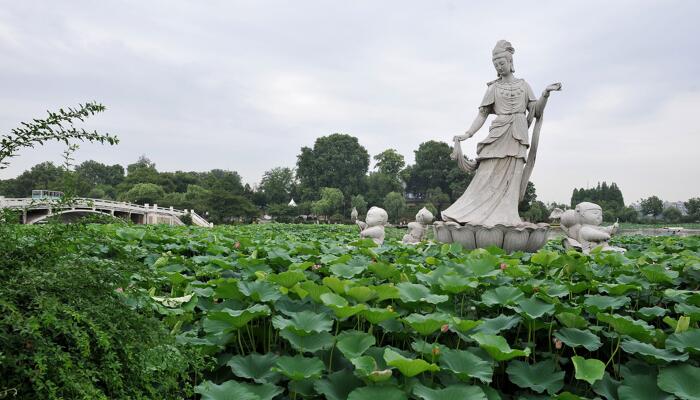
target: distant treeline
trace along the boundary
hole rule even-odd
[[[274,167],[265,172],[259,184],[253,187],[243,183],[238,172],[218,169],[205,172],[180,171],[160,173],[154,163],[144,156],[125,168],[120,165],[106,165],[94,160],[86,161],[74,167],[58,166],[50,162],[40,163],[13,179],[0,180],[0,195],[7,197],[28,197],[34,189],[58,190],[74,196],[109,199],[193,210],[217,224],[244,221],[268,214],[282,221],[294,221],[301,215],[313,215],[325,221],[348,221],[352,206],[363,216],[369,206],[381,206],[387,210],[392,222],[400,223],[412,220],[418,209],[425,206],[436,215],[459,197],[472,179],[472,175],[462,172],[450,157],[452,149],[447,143],[435,141],[423,142],[415,151],[415,163],[407,166],[403,156],[391,148],[373,156],[376,165],[370,170],[370,155],[354,136],[343,134],[333,134],[316,139],[313,147],[302,147],[295,167]],[[635,209],[625,206],[622,193],[616,184],[603,183],[592,189],[574,189],[570,207],[581,201],[592,201],[604,207],[605,219],[635,222],[640,215]],[[522,217],[533,222],[547,221],[553,207],[567,208],[566,205],[552,203],[547,205],[537,199],[535,186],[530,182],[525,198],[519,207]],[[644,214],[682,219],[698,219],[696,199],[690,199],[690,217],[676,216],[662,209],[658,213],[656,208]],[[294,198],[296,207],[288,205]]]

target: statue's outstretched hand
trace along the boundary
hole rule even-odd
[[[557,82],[558,83],[551,84],[546,87],[545,91],[549,92],[554,91],[560,91],[562,87],[561,83]]]
[[[453,137],[453,141],[462,141],[467,139],[471,136],[466,134],[464,135],[457,135]]]

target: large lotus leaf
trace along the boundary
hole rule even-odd
[[[241,293],[249,297],[254,301],[259,302],[272,302],[280,298],[282,294],[274,284],[264,281],[238,281],[238,287]]]
[[[238,287],[238,280],[231,278],[221,278],[215,280],[209,281],[209,284],[215,284],[214,297],[221,299],[233,299],[242,300],[245,296],[241,292]]]
[[[256,304],[246,309],[240,310],[233,310],[228,308],[218,311],[210,311],[207,316],[203,321],[203,327],[206,333],[210,333],[229,332],[240,328],[244,326],[250,321],[256,318],[264,316],[269,316],[271,312],[270,308],[266,305],[260,304]]]
[[[700,352],[700,329],[695,329],[691,330],[688,330],[684,332],[675,333],[668,337],[664,346],[668,349],[674,349],[680,352],[689,351],[692,353],[696,353]]]
[[[497,288],[488,290],[483,293],[481,297],[483,305],[491,306],[498,305],[503,306],[516,303],[524,297],[524,293],[520,289],[509,286],[500,286]]]
[[[538,393],[542,393],[545,391],[550,394],[554,394],[563,388],[565,371],[555,371],[555,363],[551,360],[547,360],[532,364],[523,361],[513,360],[508,365],[506,371],[511,381],[520,387],[532,389]]]
[[[360,303],[365,303],[371,300],[377,296],[377,292],[371,288],[366,286],[355,286],[353,287],[346,288],[346,295],[354,299]]]
[[[383,308],[370,308],[365,310],[360,313],[366,320],[373,324],[377,324],[381,322],[395,318],[399,315],[391,309]]]
[[[615,296],[619,296],[631,291],[636,291],[641,289],[639,284],[632,284],[620,283],[616,284],[612,283],[602,283],[599,288],[601,292],[605,292],[611,295]]]
[[[392,280],[400,274],[396,266],[392,264],[384,262],[377,262],[371,264],[368,268],[371,273],[375,276],[381,279],[386,280]]]
[[[629,372],[623,375],[624,378],[618,390],[619,400],[671,400],[676,398],[672,395],[661,391],[657,385],[657,374],[655,370],[644,373],[633,373]]]
[[[488,277],[497,275],[501,273],[501,271],[498,267],[501,262],[500,258],[486,252],[478,253],[478,250],[471,254],[477,254],[477,257],[473,257],[467,260],[465,264],[465,270],[473,275],[477,277]]]
[[[273,353],[268,353],[263,355],[256,353],[252,353],[245,356],[238,355],[231,358],[226,364],[236,376],[247,379],[251,379],[259,383],[276,383],[281,376],[270,369],[275,365],[278,356]]]
[[[319,285],[311,281],[301,281],[290,290],[298,295],[302,299],[308,296],[316,302],[321,303],[320,296],[325,293],[330,293],[331,291],[327,286]]]
[[[695,400],[700,399],[700,391],[698,385],[700,381],[700,368],[687,364],[681,364],[667,367],[660,370],[657,380],[659,388],[667,392],[672,393],[682,399]]]
[[[432,389],[419,384],[413,387],[413,395],[422,400],[463,400],[467,399],[472,400],[488,400],[487,396],[481,388],[477,386],[471,386],[460,384],[454,384],[442,389]]]
[[[450,322],[450,326],[454,327],[456,329],[460,332],[467,332],[479,326],[483,323],[482,321],[466,320],[461,319],[456,317],[453,317]]]
[[[504,330],[510,329],[518,325],[521,321],[521,317],[517,315],[509,316],[501,314],[497,317],[488,319],[483,319],[481,324],[475,329],[478,332],[495,335]]]
[[[603,378],[605,370],[605,363],[597,359],[585,359],[579,356],[575,356],[571,358],[574,365],[575,373],[575,378],[579,380],[584,380],[592,385],[597,381]]]
[[[630,304],[631,300],[630,298],[625,296],[617,297],[606,296],[596,295],[587,295],[584,304],[587,310],[592,313],[596,314],[595,313],[617,309],[626,305]]]
[[[319,393],[325,396],[326,400],[346,400],[351,392],[356,388],[362,385],[362,381],[355,377],[353,373],[347,370],[341,370],[328,375],[327,379],[317,380],[314,383],[314,389]]]
[[[557,253],[552,251],[543,250],[539,250],[539,251],[531,256],[530,260],[532,263],[544,266],[550,266],[561,256]]]
[[[332,265],[330,268],[330,272],[335,275],[343,278],[350,279],[366,270],[368,264],[365,262],[354,262],[352,261],[348,263],[338,264]]]
[[[593,391],[607,400],[616,400],[618,397],[618,390],[621,384],[622,383],[612,378],[608,372],[605,372],[603,378],[595,382],[593,386]]]
[[[555,315],[559,322],[565,326],[569,328],[586,328],[589,324],[587,320],[579,315],[569,312],[562,312]]]
[[[454,274],[446,274],[439,277],[438,280],[438,284],[441,289],[446,292],[454,294],[461,293],[467,290],[472,289],[478,287],[479,282],[475,279],[460,275]]]
[[[266,384],[259,385],[242,382],[238,382],[234,380],[230,380],[219,385],[217,385],[210,381],[206,381],[195,388],[195,392],[201,395],[203,400],[270,400],[282,393],[283,389],[274,385]]]
[[[439,371],[440,368],[437,365],[429,363],[421,359],[413,359],[407,358],[388,348],[386,348],[384,352],[384,359],[388,366],[396,367],[402,374],[408,377],[412,377],[426,371]]]
[[[341,319],[345,319],[358,313],[366,309],[366,306],[363,304],[359,304],[352,306],[350,306],[347,300],[341,296],[334,293],[325,293],[320,296],[321,301],[333,311],[336,316]]]
[[[354,283],[350,280],[342,280],[334,276],[331,276],[323,278],[322,282],[325,286],[329,288],[334,292],[341,295],[345,294],[346,288],[352,286]]]
[[[623,316],[615,314],[597,313],[596,318],[600,321],[609,324],[615,331],[621,334],[630,336],[638,340],[646,342],[651,342],[655,334],[654,328],[643,321],[635,320],[628,316]]]
[[[675,305],[674,309],[678,314],[682,314],[686,316],[689,316],[692,322],[700,322],[700,308],[689,304],[679,304],[681,303]]]
[[[686,361],[689,357],[687,353],[681,354],[668,350],[663,349],[659,349],[650,344],[644,343],[637,341],[625,341],[620,345],[624,351],[631,354],[637,354],[651,358],[658,361],[664,361],[668,362],[677,361]]]
[[[272,274],[267,277],[267,280],[278,284],[284,287],[289,288],[293,287],[297,283],[306,279],[306,277],[303,272],[296,270],[291,270],[289,271],[285,271],[278,274]]]
[[[347,359],[352,359],[360,356],[368,349],[376,343],[376,340],[374,336],[365,332],[357,331],[351,330],[353,331],[345,331],[338,335],[336,347],[340,350]]]
[[[444,314],[435,313],[424,315],[415,313],[409,315],[402,320],[421,335],[429,335],[436,331],[449,322],[449,317]]]
[[[333,321],[327,314],[317,313],[310,311],[302,311],[292,315],[290,319],[285,319],[284,317],[277,315],[272,318],[272,323],[275,328],[279,330],[288,329],[297,334],[302,336],[314,333],[326,332],[330,331],[333,325]]]
[[[655,306],[653,307],[646,307],[640,308],[637,312],[637,314],[646,320],[651,320],[657,318],[663,317],[668,311],[664,308]]]
[[[373,356],[361,356],[356,358],[350,359],[351,363],[355,366],[355,370],[358,376],[362,377],[374,382],[380,382],[388,380],[392,377],[392,369],[387,369],[379,370],[378,367],[377,362]]]
[[[303,353],[307,352],[314,353],[321,350],[330,349],[334,343],[334,336],[328,332],[323,332],[300,335],[289,329],[284,329],[279,332],[280,336],[288,341],[296,351]]]
[[[583,346],[590,351],[594,351],[601,347],[602,343],[599,338],[599,337],[589,331],[585,331],[574,328],[562,328],[553,335],[568,346],[573,347]]]
[[[347,398],[347,400],[372,400],[376,399],[387,400],[407,400],[408,398],[404,392],[394,386],[366,386],[355,389],[351,392]]]
[[[396,285],[399,292],[400,298],[404,303],[417,303],[422,302],[436,304],[444,302],[450,298],[446,295],[440,295],[432,294],[426,286],[420,284],[416,284],[405,282],[403,282]]]
[[[271,369],[282,374],[295,381],[305,379],[319,378],[325,369],[323,362],[319,359],[315,357],[307,358],[300,355],[294,356],[283,356],[278,359],[276,363],[276,366]]]
[[[522,299],[517,302],[517,309],[522,313],[528,317],[532,319],[536,319],[542,317],[542,316],[551,314],[554,311],[555,307],[554,305],[542,301],[534,297],[530,298]]]
[[[649,281],[653,283],[673,283],[674,279],[678,278],[679,274],[677,271],[670,270],[666,269],[663,265],[650,265],[641,269],[640,271],[647,279]]]
[[[485,383],[491,383],[493,372],[492,364],[482,359],[469,351],[458,350],[454,350],[447,348],[443,348],[440,353],[440,365],[442,369],[451,371],[464,381],[468,381],[472,378],[478,379]]]
[[[486,351],[491,357],[498,361],[503,361],[522,356],[528,357],[530,353],[529,347],[523,350],[511,349],[506,340],[506,339],[500,336],[484,334],[485,333],[477,333],[470,336],[479,343],[480,347]]]
[[[385,300],[398,299],[400,298],[400,293],[397,287],[392,284],[385,284],[379,285],[373,287],[374,291],[378,294],[376,301],[380,302]]]

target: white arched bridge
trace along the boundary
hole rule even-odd
[[[21,222],[25,224],[43,223],[48,217],[59,216],[68,222],[90,214],[106,215],[127,220],[137,224],[156,224],[185,225],[180,219],[189,213],[193,225],[208,227],[214,226],[192,210],[179,210],[172,207],[166,208],[148,204],[140,205],[131,203],[100,199],[84,198],[75,198],[68,200],[22,198],[7,198],[0,196],[0,209],[6,208],[18,210],[22,212]]]

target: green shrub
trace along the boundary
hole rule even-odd
[[[50,224],[43,226],[0,226],[0,349],[0,393],[24,399],[154,399],[181,398],[191,392],[192,379],[203,366],[202,358],[193,350],[178,344],[149,309],[136,310],[128,305],[122,292],[133,273],[148,274],[137,270],[139,264],[126,262],[130,259],[129,253],[117,254],[106,246],[106,239],[98,234],[97,229],[81,224],[64,225]]]

